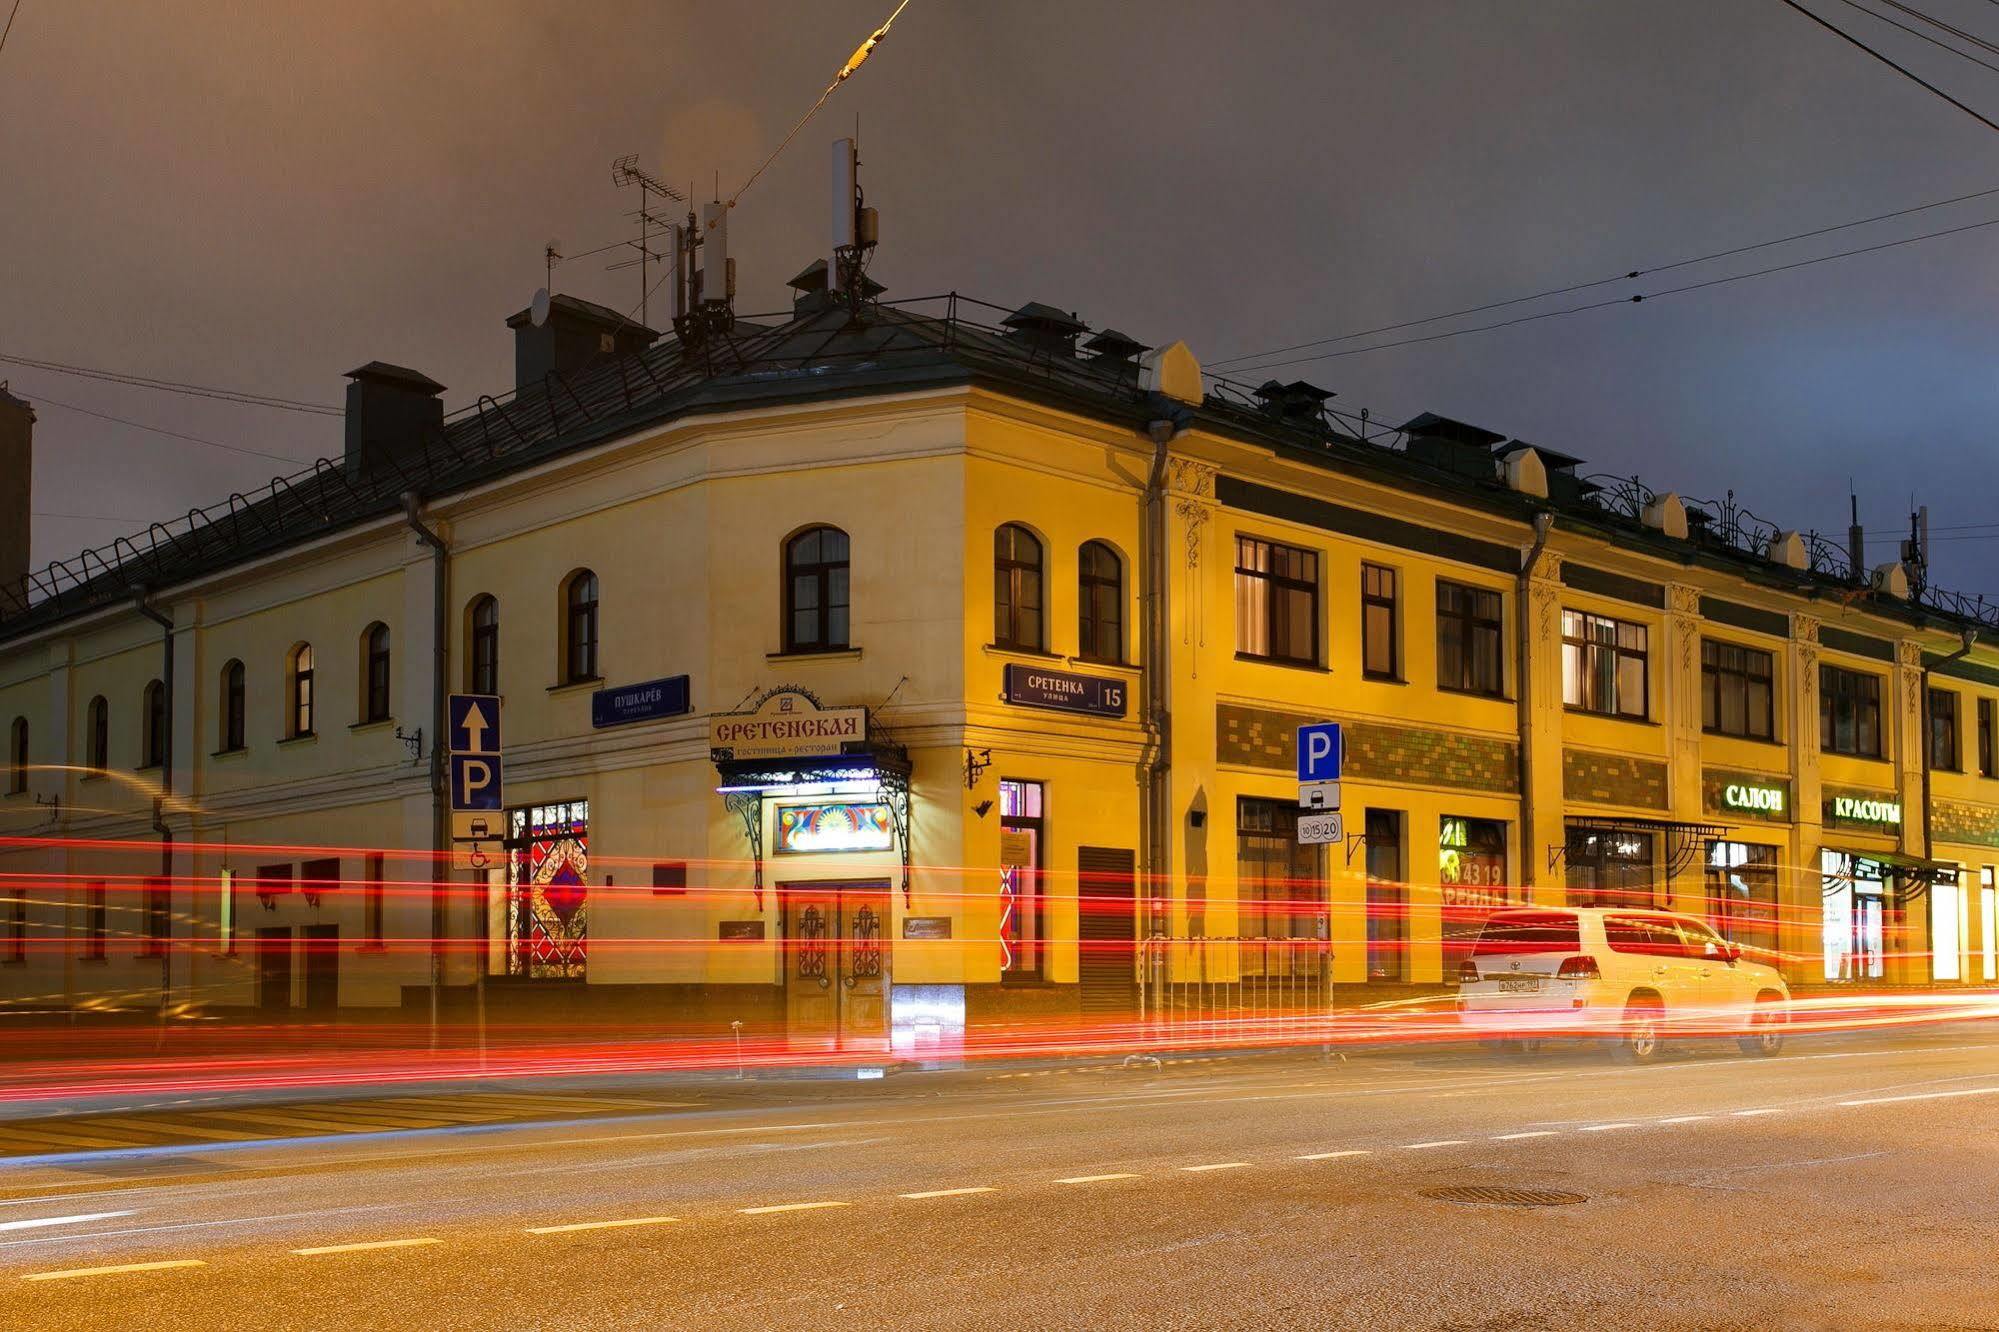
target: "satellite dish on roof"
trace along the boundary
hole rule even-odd
[[[546,324],[550,313],[550,294],[548,288],[542,287],[535,292],[531,302],[530,315],[532,326],[540,327]]]

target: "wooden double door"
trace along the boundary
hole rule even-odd
[[[783,908],[782,950],[787,1033],[793,1045],[886,1051],[889,1044],[889,949],[886,934],[889,911],[889,883],[885,880],[790,882],[777,885]]]

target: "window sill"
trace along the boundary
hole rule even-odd
[[[1608,722],[1614,722],[1651,727],[1657,727],[1661,724],[1646,717],[1636,717],[1620,714],[1599,712],[1571,705],[1564,705],[1564,711],[1569,715],[1596,719]]]
[[[989,655],[1025,657],[1049,661],[1061,661],[1068,660],[1060,654],[1044,650],[1000,643],[989,643],[982,646],[982,651]]]
[[[316,732],[304,732],[299,734],[282,739],[277,742],[279,748],[284,748],[309,745],[315,742],[318,738]]]
[[[1410,682],[1406,679],[1395,675],[1374,673],[1363,671],[1361,678],[1365,683],[1402,687],[1406,687]]]
[[[236,746],[229,748],[213,751],[210,755],[210,759],[222,760],[239,758],[247,754],[248,750],[246,746]]]
[[[1270,657],[1241,652],[1234,653],[1236,661],[1325,675],[1333,674],[1330,668],[1311,662]]]
[[[137,766],[134,770],[134,774],[154,773],[159,771],[162,765],[158,763],[146,763]]]
[[[108,779],[109,774],[102,770],[86,771],[78,777],[79,783],[94,783],[104,781]]]
[[[766,653],[766,661],[772,664],[823,661],[859,660],[862,656],[862,648],[850,646],[844,648],[789,650]]]
[[[1456,687],[1439,684],[1437,688],[1439,692],[1461,697],[1484,699],[1497,703],[1512,705],[1517,703],[1517,697],[1501,692]]]
[[[1135,662],[1083,656],[1072,656],[1066,659],[1073,666],[1137,673],[1141,669]]]
[[[1787,747],[1786,742],[1776,739],[1731,733],[1722,730],[1703,727],[1702,736],[1723,740],[1768,746],[1781,749]]]
[[[1886,764],[1891,760],[1881,754],[1869,754],[1845,752],[1822,748],[1819,752],[1824,756],[1847,760]]]
[[[361,721],[351,724],[348,728],[351,733],[361,733],[370,731],[387,729],[395,725],[395,719],[391,717],[371,720]]]
[[[592,676],[584,678],[553,684],[546,688],[546,693],[552,696],[587,690],[593,691],[603,686],[604,676]]]

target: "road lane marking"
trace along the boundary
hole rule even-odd
[[[679,1218],[668,1216],[653,1216],[572,1223],[558,1225],[526,1228],[525,1233],[539,1235],[554,1234],[617,1228],[648,1226],[676,1222]]]
[[[1465,1145],[1465,1140],[1435,1140],[1402,1145],[1405,1150],[1417,1150],[1458,1145]]]
[[[293,1249],[291,1253],[302,1256],[313,1256],[434,1245],[442,1243],[440,1239],[433,1237],[414,1237],[408,1238],[360,1242]]]
[[[1847,1100],[1836,1103],[1844,1107],[1852,1107],[1934,1099],[1940,1099],[1999,1094],[1999,1087],[1980,1088]]]
[[[1493,1141],[1507,1141],[1560,1135],[1558,1130],[1538,1130],[1536,1131],[1526,1131],[1493,1136]]]
[[[1577,1131],[1586,1132],[1599,1132],[1625,1129],[1638,1126],[1633,1122],[1626,1121],[1580,1126]]]
[[[1138,1174],[1127,1172],[1123,1173],[1111,1173],[1061,1178],[1054,1181],[1059,1184],[1070,1185],[1076,1185],[1133,1178],[1137,1178]]]
[[[132,1272],[151,1271],[205,1266],[205,1261],[184,1259],[180,1260],[164,1260],[136,1263],[51,1271],[23,1274],[22,1279],[26,1281],[49,1281]]]
[[[1746,1117],[1782,1113],[1783,1107],[1764,1107],[1739,1110],[1730,1113],[1736,1117]]]
[[[1713,1116],[1705,1114],[1693,1114],[1664,1118],[1656,1121],[1661,1124],[1680,1124],[1710,1120]]]
[[[0,1231],[12,1231],[75,1224],[134,1215],[133,1210],[122,1210],[54,1217],[28,1219],[0,1222]]]
[[[1252,1163],[1244,1161],[1192,1165],[1180,1167],[1181,1171],[1194,1173],[1248,1168]]]
[[[966,1187],[905,1193],[898,1196],[905,1199],[916,1200],[989,1193],[998,1191],[993,1187],[987,1186]]]
[[[842,1201],[814,1201],[806,1202],[769,1205],[738,1209],[739,1214],[753,1215],[847,1207],[850,1203]]]
[[[1301,1155],[1294,1158],[1300,1160],[1326,1160],[1370,1154],[1366,1149],[1348,1149]]]

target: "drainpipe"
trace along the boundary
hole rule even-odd
[[[171,795],[174,754],[172,719],[175,705],[173,622],[171,617],[150,604],[144,589],[136,589],[134,604],[139,613],[161,627],[163,659],[161,680],[164,697],[161,743],[161,790],[153,805],[152,829],[160,838],[160,876],[165,886],[171,909],[174,837],[164,818],[166,800]],[[160,996],[158,1010],[159,1031],[163,1037],[170,998],[172,914],[169,908],[166,922],[167,938],[159,941],[161,960]]]
[[[1533,748],[1531,731],[1532,707],[1530,584],[1532,575],[1545,548],[1555,520],[1552,512],[1540,511],[1533,516],[1534,541],[1526,553],[1517,580],[1516,609],[1516,684],[1519,742],[1517,753],[1518,779],[1521,800],[1520,871],[1526,900],[1531,901],[1537,871],[1534,839]]]
[[[431,1050],[438,1047],[442,961],[441,944],[445,926],[445,905],[442,886],[449,871],[445,858],[449,850],[446,772],[443,743],[447,706],[449,550],[442,539],[423,522],[421,498],[413,491],[402,494],[401,501],[407,525],[433,555],[433,633],[434,647],[429,770],[432,799],[431,873],[432,877],[429,982],[429,1036]]]
[[[1170,637],[1167,612],[1167,531],[1165,483],[1169,444],[1186,426],[1184,409],[1178,419],[1168,414],[1146,423],[1145,432],[1154,445],[1142,506],[1143,551],[1141,609],[1144,623],[1143,720],[1148,745],[1141,772],[1142,834],[1148,890],[1146,937],[1165,932],[1164,894],[1170,832],[1168,822],[1171,720],[1168,699]]]
[[[1920,672],[1921,702],[1920,714],[1925,723],[1921,743],[1921,779],[1923,854],[1926,860],[1933,859],[1933,833],[1931,799],[1932,748],[1929,721],[1930,710],[1929,695],[1930,677],[1934,668],[1963,658],[1968,655],[1977,641],[1978,631],[1973,628],[1962,629],[1960,646],[1948,655],[1923,665]],[[1962,715],[1959,719],[1959,748],[1962,749]]]

